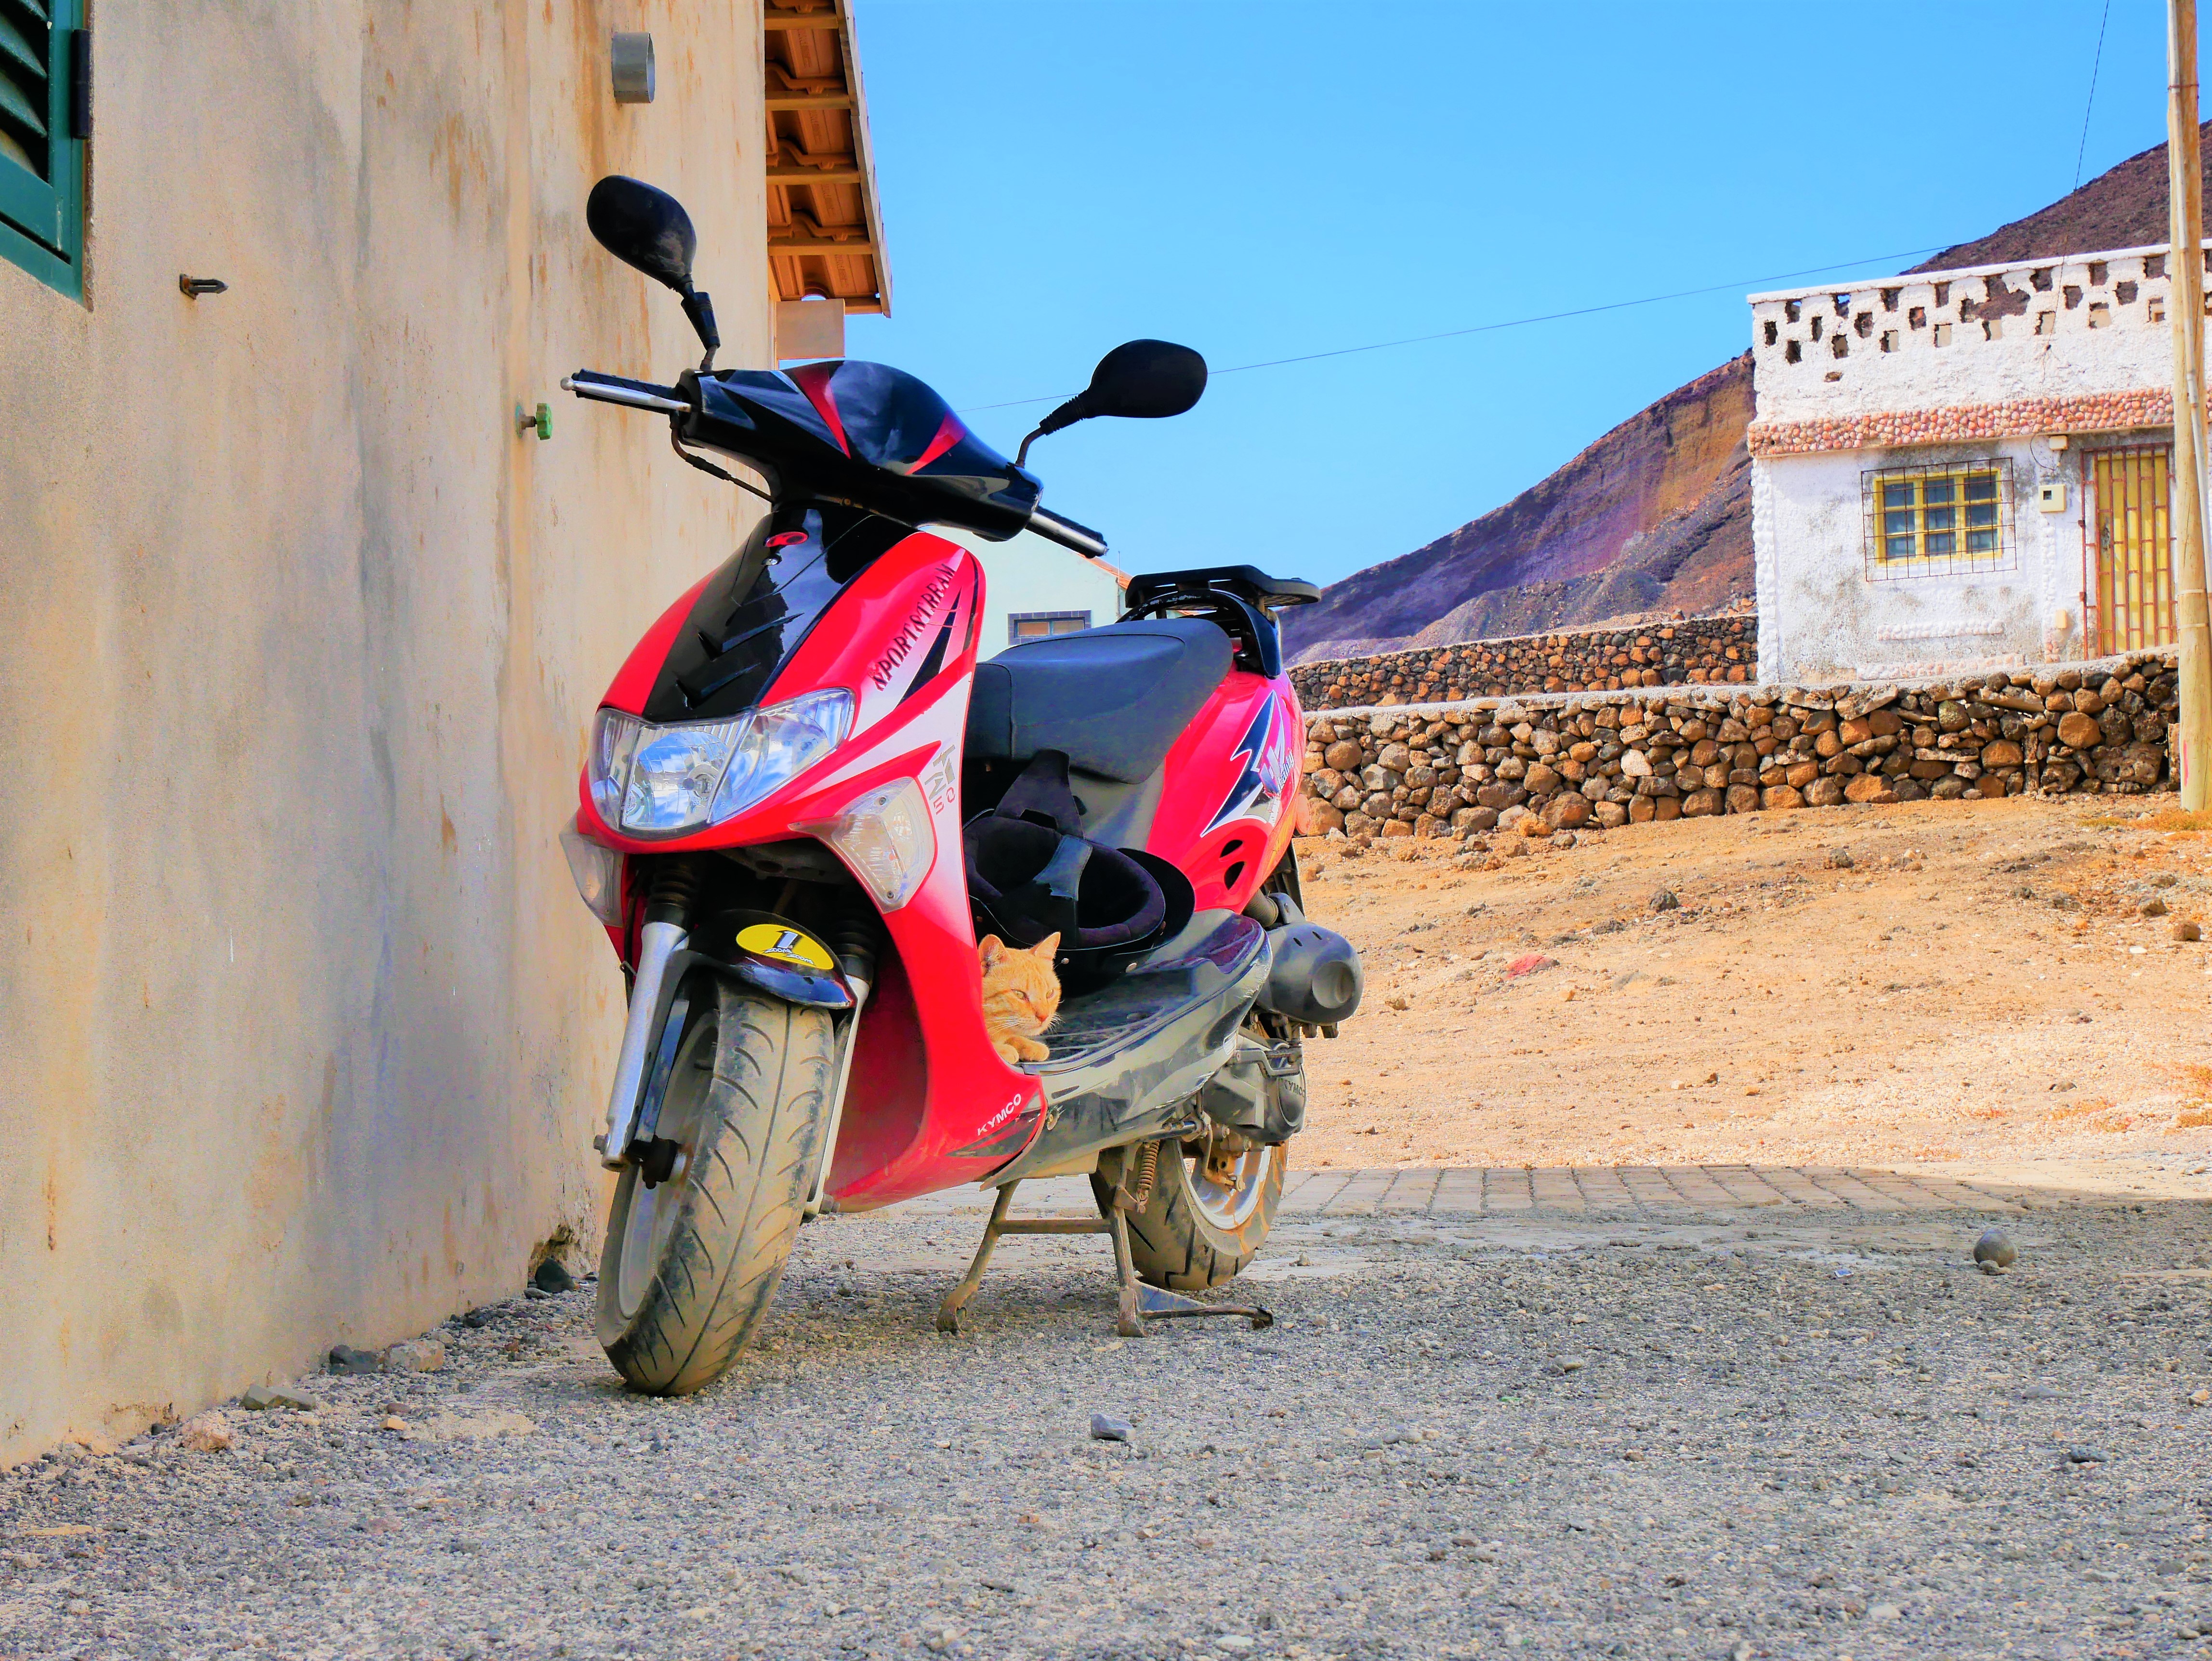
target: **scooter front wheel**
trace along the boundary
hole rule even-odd
[[[826,1129],[835,1077],[835,1027],[827,1011],[786,1004],[702,976],[680,1040],[655,1130],[680,1150],[670,1177],[649,1187],[637,1162],[622,1171],[611,1208],[599,1282],[596,1333],[611,1363],[634,1389],[659,1395],[691,1394],[725,1372],[769,1307],[795,1240]]]

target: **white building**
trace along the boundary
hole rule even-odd
[[[1006,541],[995,543],[954,527],[935,526],[931,532],[961,543],[975,554],[985,573],[985,612],[977,654],[985,660],[1018,642],[1112,624],[1121,615],[1124,575],[1103,561],[1092,561],[1026,530]]]
[[[1808,681],[1938,675],[2087,658],[2168,643],[2176,637],[2166,508],[2172,414],[2166,249],[2149,246],[1751,296],[1757,410],[1750,429],[1761,679]]]

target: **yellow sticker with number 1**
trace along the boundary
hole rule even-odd
[[[778,924],[759,923],[745,927],[736,937],[739,949],[810,970],[826,971],[834,967],[831,955],[824,946],[803,932]]]

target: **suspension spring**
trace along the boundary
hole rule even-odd
[[[1136,1209],[1141,1209],[1148,1203],[1157,1176],[1161,1143],[1156,1140],[1142,1144],[1139,1151],[1137,1178],[1130,1194]]]

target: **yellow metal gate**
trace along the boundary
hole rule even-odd
[[[2102,451],[2094,454],[2095,570],[2091,601],[2096,649],[2100,656],[2169,644],[2176,640],[2168,502],[2168,447],[2160,447]]]

